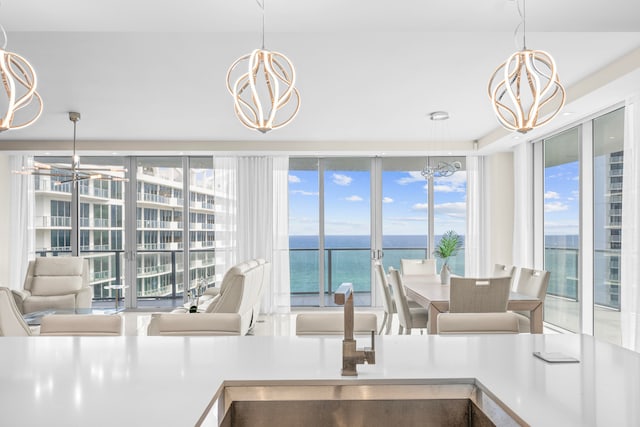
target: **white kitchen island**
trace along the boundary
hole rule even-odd
[[[395,384],[416,383],[425,380],[475,379],[523,420],[532,426],[640,426],[640,354],[581,335],[536,335],[463,336],[376,336],[376,365],[358,365],[359,377],[341,377],[341,338],[255,337],[56,337],[0,338],[0,426],[191,426],[196,424],[226,382],[264,382],[357,384],[370,382]],[[562,352],[580,359],[579,364],[549,364],[532,356],[533,351]],[[364,339],[358,346],[369,345]]]

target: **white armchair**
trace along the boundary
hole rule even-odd
[[[24,314],[32,312],[50,309],[63,309],[90,308],[92,303],[93,290],[89,285],[89,265],[87,259],[76,257],[40,257],[30,261],[24,283],[23,290],[13,290],[14,299],[20,311]]]

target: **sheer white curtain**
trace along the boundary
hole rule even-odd
[[[465,275],[471,277],[482,277],[489,274],[488,259],[490,248],[490,236],[488,216],[488,188],[486,184],[485,161],[484,156],[471,156],[466,158],[467,180],[467,227],[465,239]]]
[[[16,174],[12,173],[10,177],[10,199],[11,213],[10,236],[11,242],[9,278],[9,288],[21,290],[26,273],[29,260],[34,259],[35,253],[34,208],[35,204],[34,195],[34,180],[32,176]],[[33,160],[32,156],[12,155],[9,160],[11,171],[31,167]]]
[[[640,351],[640,271],[639,265],[640,255],[640,202],[640,94],[637,94],[626,101],[625,113],[624,157],[622,225],[621,274],[621,319],[622,341],[623,346],[636,351]]]
[[[514,151],[514,212],[513,245],[513,264],[519,267],[533,268],[534,260],[533,253],[534,247],[533,212],[533,144],[527,142],[517,145]]]
[[[261,307],[263,311],[268,313],[289,311],[290,305],[289,274],[288,213],[288,156],[279,157],[253,157],[219,158],[214,159],[214,168],[217,179],[220,174],[220,186],[216,182],[216,191],[226,192],[222,202],[226,205],[222,216],[218,222],[218,214],[215,219],[226,232],[222,235],[216,234],[216,241],[223,245],[227,252],[224,259],[225,271],[234,264],[252,258],[263,258],[271,262],[271,281],[264,290]]]
[[[215,221],[216,223],[216,232],[215,236],[216,244],[216,283],[219,285],[226,271],[237,263],[236,251],[237,245],[237,219],[236,215],[237,209],[237,158],[233,157],[214,157],[213,161],[214,175],[215,207],[216,211]]]

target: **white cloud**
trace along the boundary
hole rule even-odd
[[[552,191],[547,191],[544,195],[544,199],[547,200],[547,199],[551,199],[555,200],[560,199],[560,197],[559,193]]]
[[[544,208],[545,212],[555,212],[564,211],[568,210],[569,206],[561,202],[551,202],[549,203],[545,203]]]
[[[449,193],[454,192],[465,192],[466,183],[467,179],[466,173],[462,172],[458,172],[448,177],[444,177],[436,178],[434,182],[434,191],[437,192]]]
[[[333,180],[334,183],[341,186],[349,186],[353,179],[347,175],[339,174],[334,173],[332,176]]]
[[[291,183],[299,183],[301,182],[300,178],[294,175],[288,175],[288,182]]]
[[[417,203],[412,206],[413,211],[414,210],[427,210],[428,208],[428,203]]]
[[[354,202],[358,202],[364,200],[359,196],[355,195],[351,195],[353,196],[346,197],[345,200],[348,201]]]
[[[401,179],[396,180],[396,183],[400,185],[406,185],[410,183],[424,181],[424,176],[423,178],[420,171],[414,171],[412,172],[408,172],[408,176],[400,178]]]
[[[298,194],[304,196],[317,196],[320,194],[317,192],[312,192],[301,190],[295,190],[291,191],[291,194]]]
[[[392,203],[395,201],[392,198],[388,197],[384,197],[382,201],[384,203]]]
[[[464,218],[466,215],[466,202],[446,202],[448,203],[435,204],[435,213],[439,215],[444,215],[452,217],[460,218]]]

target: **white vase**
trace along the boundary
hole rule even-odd
[[[450,283],[450,274],[451,276],[450,270],[447,264],[443,264],[440,274],[441,284],[444,285],[449,285]]]

